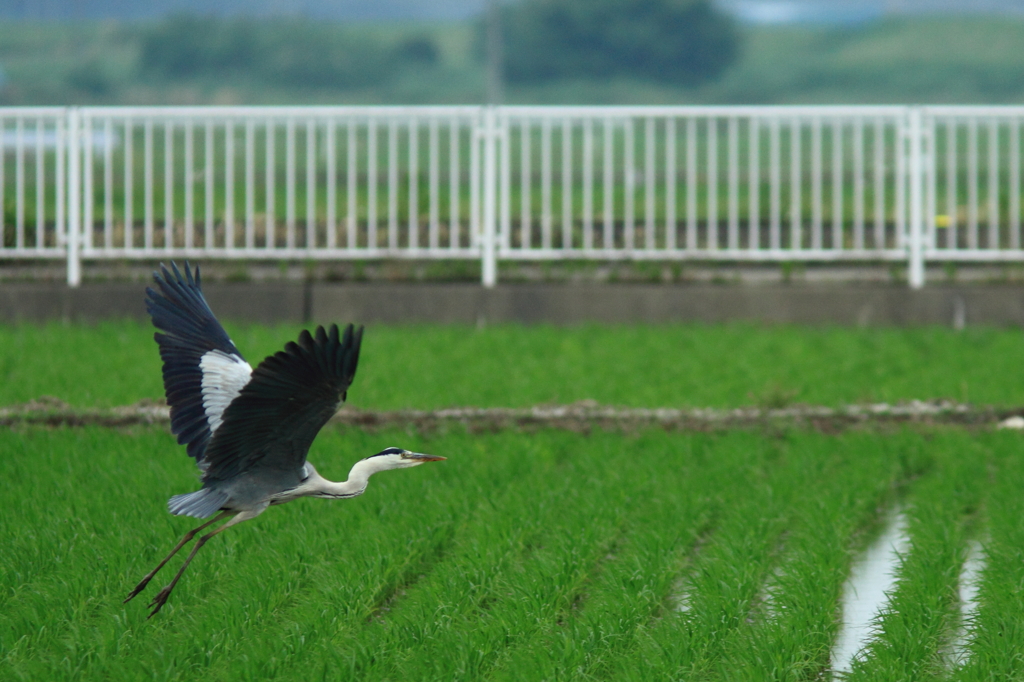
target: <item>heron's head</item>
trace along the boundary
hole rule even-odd
[[[376,454],[363,460],[373,465],[375,470],[387,470],[413,467],[428,462],[445,460],[445,457],[413,452],[397,447],[389,447]]]

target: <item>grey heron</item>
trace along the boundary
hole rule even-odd
[[[158,613],[199,549],[215,535],[238,523],[256,518],[270,506],[305,497],[340,499],[362,495],[371,476],[382,471],[411,467],[446,458],[390,447],[355,463],[344,483],[324,479],[305,458],[316,435],[344,401],[356,371],[363,330],[349,324],[341,334],[336,324],[326,330],[320,325],[312,335],[304,329],[297,340],[251,369],[214,315],[202,294],[199,267],[192,271],[186,262],[183,275],[172,261],[170,271],[164,266],[153,276],[158,290],[147,288],[147,309],[158,332],[155,336],[163,363],[163,379],[171,417],[171,430],[202,471],[202,489],[171,497],[167,506],[172,514],[211,519],[187,533],[162,561],[146,575],[124,601],[129,601],[142,591],[159,570],[200,531],[226,518],[226,523],[200,537],[170,583],[151,601],[149,618]]]

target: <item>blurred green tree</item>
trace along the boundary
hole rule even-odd
[[[505,43],[505,76],[510,82],[523,83],[572,78],[595,78],[625,76],[676,84],[691,85],[715,78],[738,57],[739,35],[733,21],[714,7],[709,0],[524,0],[503,10],[503,36]]]
[[[140,62],[144,70],[170,78],[183,78],[241,76],[269,84],[306,87],[346,87],[367,85],[389,81],[405,66],[431,64],[437,61],[437,50],[429,36],[418,35],[392,46],[367,33],[354,31],[342,25],[317,23],[299,19],[260,21],[248,19],[223,19],[209,16],[177,15],[155,24],[142,34]]]

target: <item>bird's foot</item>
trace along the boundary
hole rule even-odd
[[[145,577],[132,591],[123,601],[122,603],[127,603],[140,593],[148,584],[152,577],[151,575]]]
[[[148,608],[153,608],[147,619],[151,618],[159,612],[166,602],[172,590],[172,586],[168,585],[159,592],[148,606]]]

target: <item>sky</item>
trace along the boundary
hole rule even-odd
[[[132,20],[152,18],[180,12],[235,15],[241,14],[261,16],[289,14],[353,21],[382,20],[441,20],[464,19],[480,13],[488,0],[312,0],[0,0],[0,17],[42,20],[83,18]],[[744,20],[759,23],[783,23],[804,21],[831,23],[847,23],[873,19],[888,13],[949,12],[1001,12],[1024,13],[1024,0],[714,0]]]

